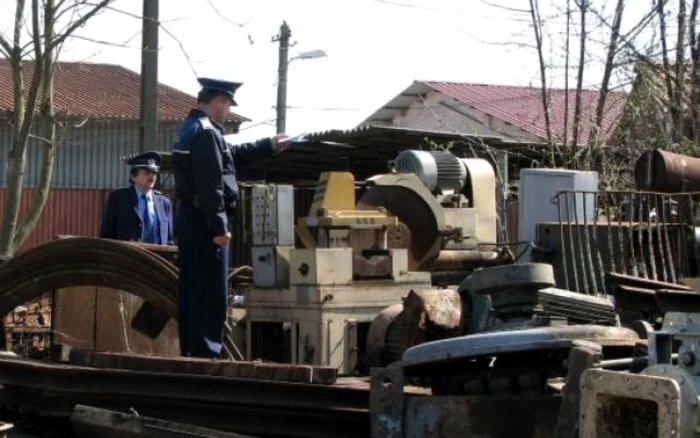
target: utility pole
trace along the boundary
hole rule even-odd
[[[279,55],[278,78],[277,100],[276,111],[276,121],[277,133],[284,133],[286,128],[286,109],[287,81],[288,59],[288,53],[290,44],[291,31],[285,20],[281,26],[279,35],[273,38],[272,42],[279,42]]]
[[[157,107],[158,63],[159,0],[143,0],[142,42],[140,106],[140,137],[139,150],[142,154],[148,149],[157,149],[158,124]]]

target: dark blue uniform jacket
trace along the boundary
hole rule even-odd
[[[115,190],[110,193],[101,226],[100,237],[104,238],[131,241],[141,241],[143,227],[143,219],[138,207],[138,200],[136,191],[132,186]],[[173,233],[172,208],[170,200],[163,194],[153,190],[153,200],[155,209],[159,222],[160,244],[173,245]]]
[[[229,229],[228,218],[233,216],[238,198],[238,188],[236,178],[236,166],[241,166],[261,159],[272,154],[272,139],[266,139],[251,143],[246,143],[234,146],[228,143],[223,136],[223,127],[200,110],[192,109],[180,127],[173,151],[173,165],[178,198],[185,208],[190,204],[200,213],[201,223],[207,230],[209,236],[224,235]]]

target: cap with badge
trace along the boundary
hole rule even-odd
[[[155,151],[151,151],[135,156],[129,159],[126,164],[130,165],[133,168],[143,168],[151,170],[155,172],[159,172],[160,168],[161,157],[159,153]]]
[[[202,90],[216,90],[225,93],[230,98],[232,102],[232,106],[238,106],[234,98],[236,90],[243,84],[238,82],[231,82],[208,78],[198,78],[198,81],[202,88]]]

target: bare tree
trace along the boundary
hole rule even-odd
[[[114,0],[101,0],[95,3],[85,0],[31,0],[30,10],[26,11],[27,0],[16,0],[13,35],[10,41],[0,32],[0,53],[8,59],[12,68],[13,112],[12,123],[13,129],[8,161],[7,193],[5,207],[1,213],[0,238],[0,255],[11,255],[25,240],[36,225],[49,195],[56,145],[56,123],[53,106],[53,72],[55,61],[62,45],[75,31],[110,4]],[[37,135],[43,148],[38,187],[27,214],[22,219],[19,215],[27,160],[27,149],[29,137]],[[78,17],[69,20],[63,29],[57,31],[57,26],[64,17]],[[22,40],[23,33],[28,33],[30,41],[26,43]],[[25,84],[25,70],[30,78]],[[26,27],[29,20],[31,27]]]
[[[547,139],[548,142],[552,143],[552,136],[547,89],[547,74],[543,48],[542,23],[538,0],[530,0],[530,10],[539,62],[541,83],[542,101],[545,123]]]
[[[579,139],[579,132],[581,127],[582,95],[584,72],[586,53],[586,42],[587,38],[586,19],[588,7],[588,0],[576,0],[575,2],[580,12],[580,27],[579,50],[578,66],[574,120],[572,139],[572,150],[577,151]]]

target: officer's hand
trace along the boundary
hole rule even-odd
[[[231,237],[231,233],[227,232],[226,234],[217,236],[213,238],[213,242],[218,245],[220,246],[224,246],[228,245],[229,242]]]
[[[275,152],[282,152],[290,147],[290,142],[282,140],[289,139],[289,136],[285,134],[278,134],[272,138],[272,147]]]

